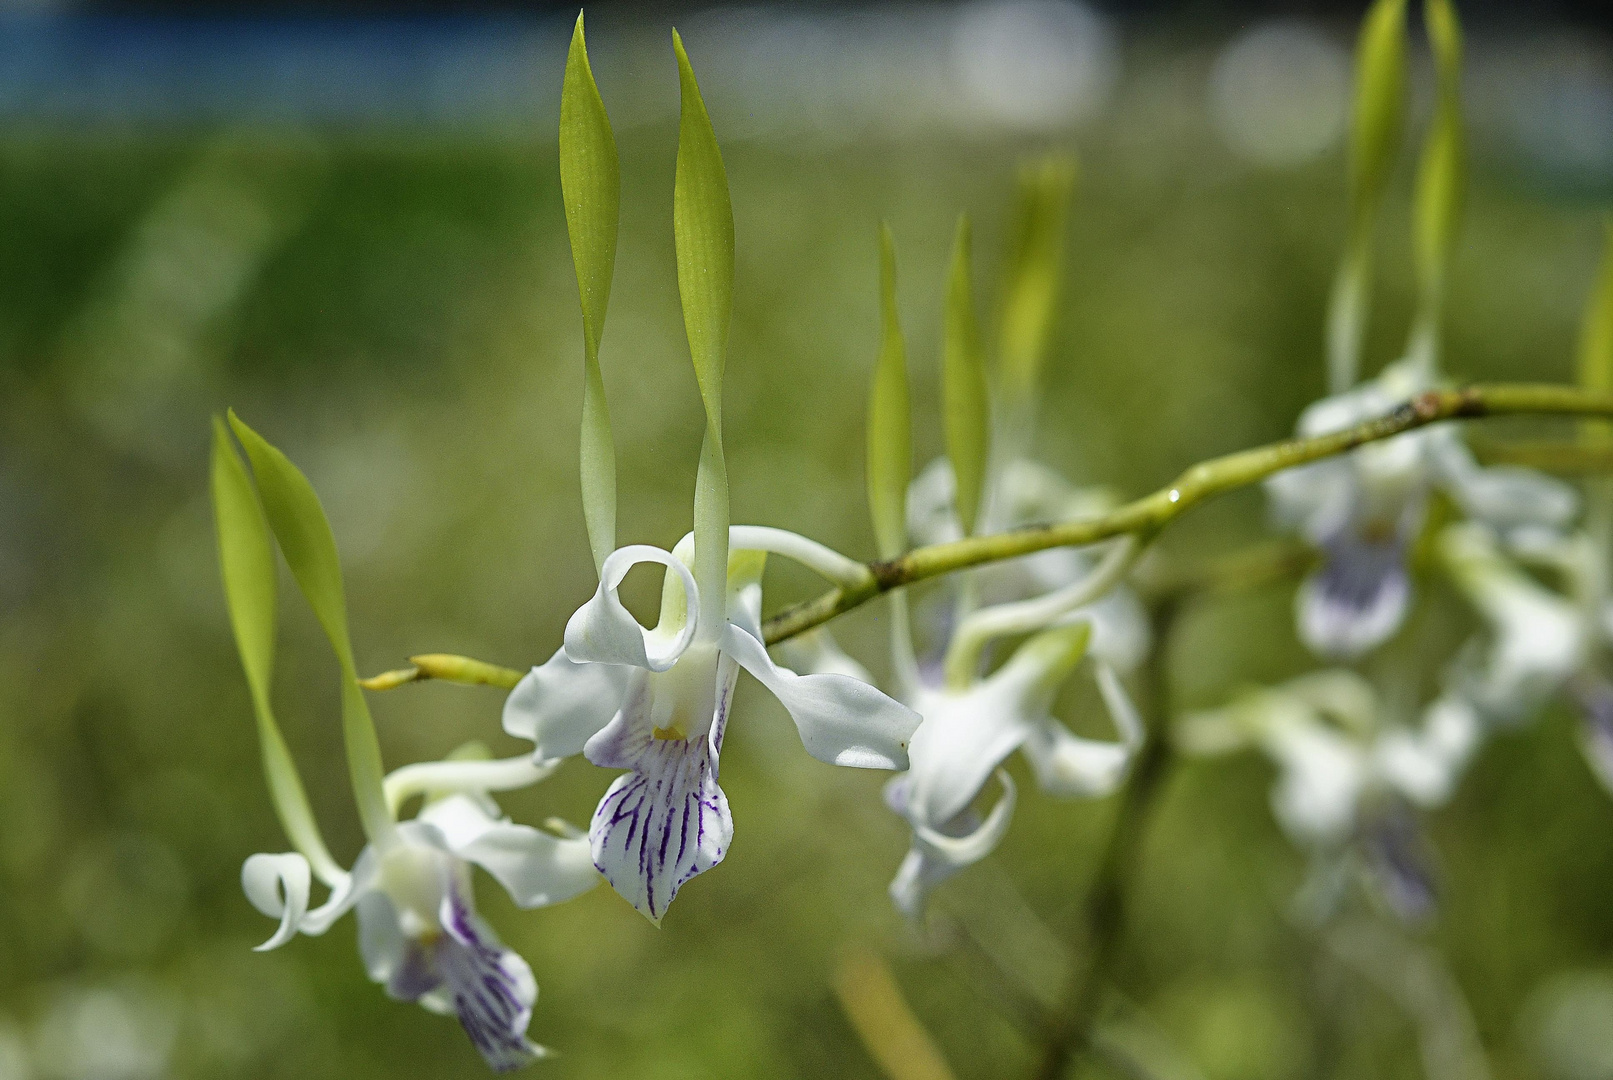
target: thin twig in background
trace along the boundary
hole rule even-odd
[[[955,1080],[954,1075],[925,1028],[908,1005],[887,963],[876,952],[863,948],[851,948],[842,953],[833,973],[833,986],[842,1008],[867,1050],[890,1080]]]

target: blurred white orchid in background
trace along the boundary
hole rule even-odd
[[[1174,740],[1183,751],[1194,754],[1220,754],[1255,746],[1271,759],[1279,772],[1271,796],[1274,817],[1291,839],[1319,859],[1319,865],[1342,865],[1352,852],[1363,857],[1383,895],[1402,915],[1420,916],[1432,905],[1431,884],[1415,856],[1417,829],[1403,804],[1432,809],[1446,802],[1482,739],[1483,727],[1477,710],[1457,693],[1445,693],[1426,707],[1416,727],[1387,721],[1379,695],[1365,679],[1351,671],[1332,669],[1307,674],[1274,687],[1255,689],[1222,708],[1186,715],[1176,725]]]
[[[1467,517],[1490,525],[1505,534],[1529,527],[1563,528],[1572,520],[1578,502],[1572,487],[1527,469],[1479,467],[1453,425],[1442,424],[1401,435],[1338,456],[1278,473],[1265,482],[1276,520],[1296,530],[1322,552],[1322,565],[1305,579],[1296,598],[1299,637],[1317,654],[1332,659],[1356,659],[1390,638],[1400,628],[1412,595],[1407,555],[1423,530],[1430,494],[1445,493]],[[1311,405],[1300,417],[1296,433],[1304,438],[1338,431],[1387,414],[1433,384],[1425,366],[1408,360],[1391,365],[1377,378]]]
[[[921,916],[928,890],[963,868],[981,860],[997,846],[1010,825],[1016,797],[1013,783],[1002,764],[1017,750],[1023,750],[1042,791],[1057,797],[1102,798],[1118,788],[1143,737],[1143,726],[1111,665],[1099,659],[1094,665],[1097,685],[1120,739],[1105,742],[1077,736],[1051,714],[1055,696],[1084,659],[1093,630],[1083,621],[1044,630],[1021,645],[997,671],[962,688],[920,687],[910,701],[924,719],[911,743],[911,769],[886,785],[887,804],[913,827],[912,845],[889,889],[896,906],[911,918]],[[973,805],[994,773],[1003,787],[1003,796],[982,819]]]
[[[1579,601],[1546,588],[1506,555],[1508,547],[1492,528],[1466,521],[1445,527],[1438,536],[1438,552],[1454,583],[1485,619],[1490,632],[1470,642],[1458,659],[1451,673],[1462,693],[1493,723],[1516,723],[1539,709],[1585,664],[1592,641],[1604,635],[1596,628],[1605,603],[1585,579],[1591,569],[1587,539],[1582,533],[1562,536],[1541,532],[1521,536],[1509,549],[1560,571],[1580,595]]]

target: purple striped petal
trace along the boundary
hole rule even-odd
[[[437,941],[434,948],[443,986],[466,1033],[490,1067],[499,1072],[517,1069],[547,1053],[526,1036],[537,995],[537,986],[529,965],[516,953],[504,947],[490,927],[473,912],[467,893],[469,883],[459,881],[444,894],[441,917],[445,933]]]
[[[1410,580],[1405,568],[1405,547],[1397,534],[1378,539],[1345,531],[1325,545],[1323,566],[1307,578],[1297,597],[1300,636],[1320,656],[1345,659],[1361,656],[1392,636],[1400,626],[1410,599]]]
[[[720,863],[732,838],[733,824],[726,796],[718,784],[718,758],[738,668],[725,656],[714,670],[718,685],[710,729],[683,737],[654,725],[655,704],[652,686],[645,680],[613,722],[587,743],[586,756],[598,766],[630,770],[616,779],[596,809],[589,831],[594,865],[618,893],[658,926],[679,888],[690,879]]]

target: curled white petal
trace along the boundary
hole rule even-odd
[[[722,648],[778,698],[794,720],[806,749],[816,759],[842,766],[899,770],[908,767],[908,745],[920,723],[920,715],[871,686],[847,675],[829,673],[801,675],[773,663],[761,641],[731,623],[725,630]]]
[[[280,925],[274,934],[262,944],[255,947],[255,951],[271,950],[284,944],[296,935],[307,912],[311,888],[311,871],[307,858],[297,853],[254,854],[245,861],[241,876],[243,891],[255,908],[265,915],[280,920]]]
[[[670,552],[650,545],[630,545],[612,552],[602,565],[600,583],[595,595],[572,615],[565,632],[565,652],[572,662],[624,665],[660,672],[669,669],[692,641],[697,630],[698,592],[692,572]],[[619,601],[617,590],[632,566],[650,562],[659,563],[679,576],[685,595],[687,616],[676,632],[644,629]]]
[[[772,527],[735,525],[730,527],[730,545],[732,549],[774,553],[791,559],[812,570],[830,582],[845,587],[853,587],[865,584],[871,580],[871,573],[865,565],[816,541],[790,531]]]
[[[964,835],[950,835],[920,822],[914,822],[914,833],[934,854],[951,867],[959,868],[979,862],[992,852],[1005,836],[1011,822],[1017,799],[1017,791],[1010,775],[1003,769],[997,769],[995,775],[1004,792],[979,827]]]

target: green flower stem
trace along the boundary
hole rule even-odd
[[[872,564],[873,584],[856,589],[837,589],[785,610],[763,624],[768,645],[785,640],[857,607],[885,591],[968,568],[1058,547],[1087,545],[1122,534],[1137,535],[1143,544],[1182,512],[1212,496],[1247,486],[1279,471],[1329,457],[1444,420],[1531,414],[1613,416],[1613,395],[1548,384],[1495,384],[1426,392],[1384,416],[1335,433],[1277,443],[1220,457],[1190,467],[1172,484],[1094,519],[1038,526],[918,548],[901,557]]]
[[[1121,581],[1136,559],[1140,547],[1132,537],[1126,537],[1118,542],[1094,569],[1072,584],[1035,598],[996,605],[973,613],[961,620],[949,646],[945,660],[945,673],[949,688],[961,692],[978,676],[985,648],[993,639],[1042,629],[1064,614],[1100,598]]]
[[[1515,415],[1556,415],[1613,418],[1613,394],[1589,392],[1561,384],[1491,384],[1425,392],[1382,417],[1335,433],[1280,442],[1215,458],[1188,468],[1174,483],[1096,518],[1037,526],[914,549],[903,556],[868,564],[869,577],[861,584],[832,589],[814,599],[792,606],[763,623],[765,640],[770,646],[814,628],[893,589],[966,569],[1058,547],[1087,545],[1121,535],[1136,535],[1140,548],[1185,510],[1211,497],[1253,484],[1282,470],[1342,454],[1367,443],[1376,442],[1441,421]],[[460,656],[414,657],[414,667],[364,680],[367,689],[380,690],[427,678],[512,687],[525,673]]]

